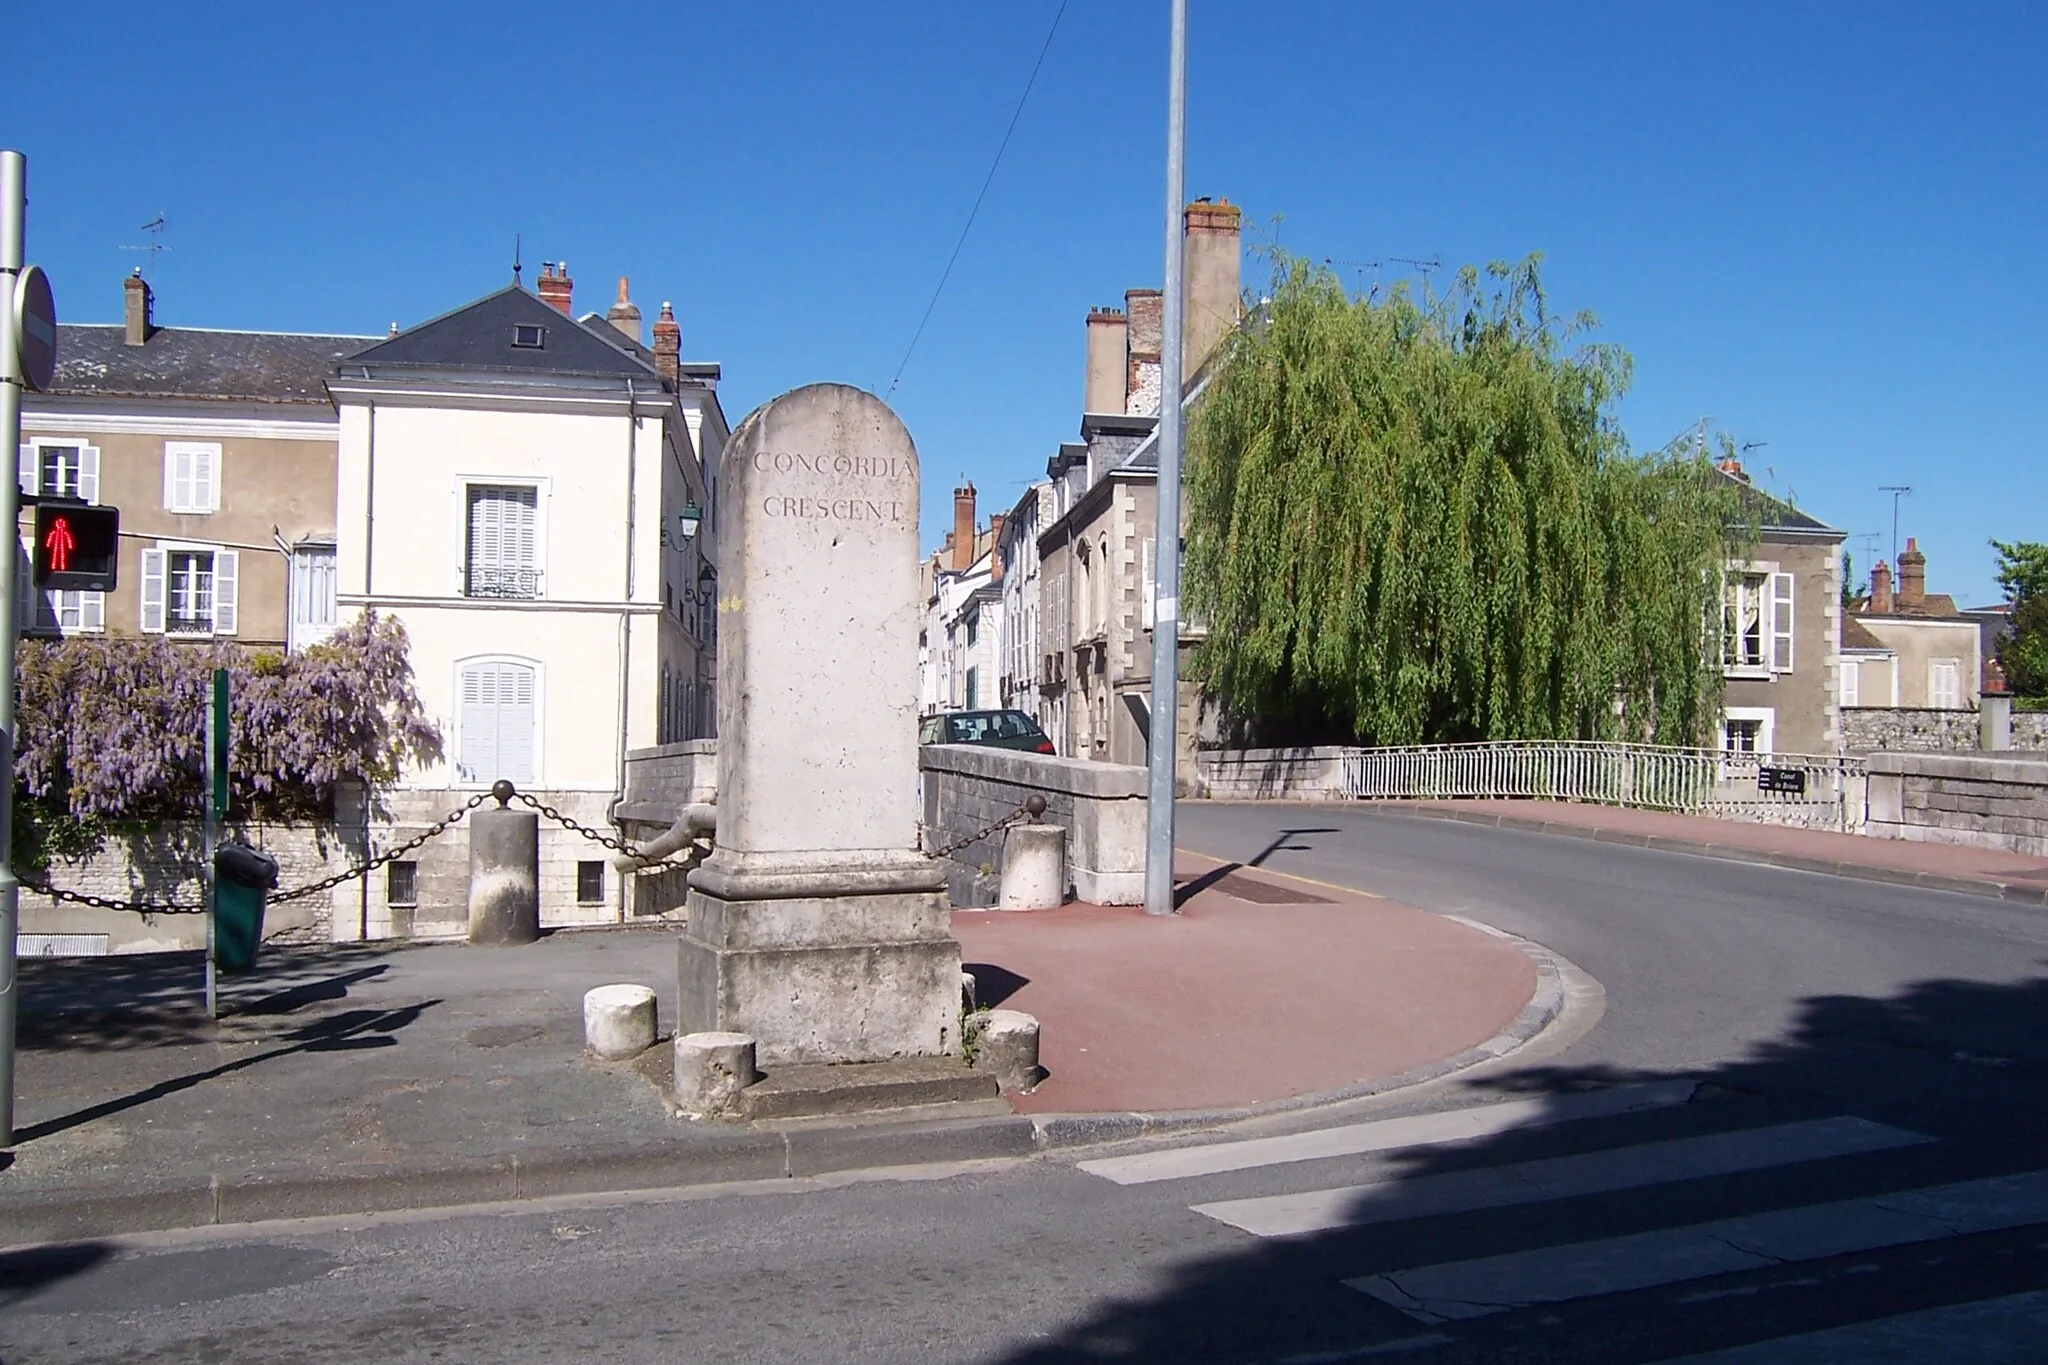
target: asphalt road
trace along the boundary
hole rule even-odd
[[[1188,806],[1182,846],[1468,916],[1547,944],[1605,985],[1606,1013],[1581,1039],[1492,1076],[1341,1113],[1265,1125],[1261,1146],[1179,1145],[1145,1163],[1078,1167],[1071,1158],[670,1197],[203,1231],[0,1255],[0,1361],[36,1361],[1166,1361],[1800,1361],[2044,1360],[2048,1352],[2048,1124],[2048,916],[1982,900],[1505,830],[1321,808]]]

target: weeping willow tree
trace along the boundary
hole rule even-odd
[[[1610,411],[1629,381],[1630,359],[1614,346],[1581,343],[1591,317],[1562,326],[1546,312],[1536,260],[1463,272],[1446,294],[1352,299],[1328,269],[1281,257],[1270,298],[1221,359],[1190,425],[1186,597],[1210,628],[1193,668],[1228,713],[1267,733],[1381,744],[1539,738],[1623,738],[1681,745],[1706,742],[1720,709],[1717,630],[1723,567],[1755,534],[1735,483],[1716,474],[1700,445],[1633,456]]]

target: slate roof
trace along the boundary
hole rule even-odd
[[[648,353],[605,322],[585,326],[514,284],[400,333],[349,358],[349,365],[500,371],[509,374],[547,374],[629,377],[663,382]],[[514,347],[515,326],[538,325],[545,329],[542,348]]]
[[[284,403],[329,404],[324,382],[339,360],[364,348],[376,339],[369,337],[162,328],[155,331],[144,346],[128,347],[123,326],[59,324],[59,361],[52,394]]]
[[[1846,534],[1810,516],[1788,503],[1758,488],[1746,478],[1717,468],[1716,472],[1737,486],[1738,497],[1745,509],[1757,515],[1759,528],[1765,532],[1776,530],[1824,534],[1846,539]]]
[[[1845,649],[1888,649],[1888,646],[1852,615],[1845,615],[1842,625],[1841,647]]]

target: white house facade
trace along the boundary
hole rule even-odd
[[[715,457],[726,433],[708,366],[686,375],[675,359],[676,328],[665,307],[652,350],[603,319],[577,319],[514,285],[352,356],[328,383],[338,412],[337,595],[344,616],[364,607],[403,621],[420,700],[445,737],[443,758],[405,773],[387,796],[371,842],[388,847],[503,778],[583,824],[607,831],[623,790],[625,751],[702,734],[713,711],[715,548],[710,544]],[[606,849],[542,819],[542,923],[596,922],[622,917],[628,900]],[[462,907],[460,841],[436,841],[421,850],[417,866],[367,888],[362,927],[368,937],[454,933],[458,926],[414,920],[414,906]]]

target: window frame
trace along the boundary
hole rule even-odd
[[[1732,758],[1762,760],[1774,755],[1775,707],[1727,706],[1722,709],[1721,723],[1717,730],[1717,742],[1720,752]],[[1730,749],[1727,744],[1729,722],[1758,722],[1757,747],[1753,752]]]
[[[77,453],[76,498],[88,505],[100,505],[101,449],[97,446],[79,438],[23,435],[18,454],[18,487],[25,496],[40,496],[43,492],[43,466],[49,450],[71,450]]]
[[[462,657],[453,661],[452,721],[448,728],[451,741],[446,751],[451,787],[464,790],[486,790],[503,774],[474,778],[464,776],[462,758],[464,742],[462,687],[464,673],[471,667],[490,664],[510,664],[524,667],[532,671],[534,724],[532,740],[532,773],[527,783],[536,790],[545,788],[546,686],[546,666],[539,658],[505,653],[487,653]]]
[[[548,596],[548,534],[552,479],[548,476],[536,476],[476,473],[459,473],[454,476],[455,508],[455,574],[454,595],[462,600],[483,603],[547,600]],[[472,489],[530,489],[535,493],[533,570],[535,590],[532,598],[480,597],[469,594],[469,543]]]
[[[240,594],[239,549],[214,543],[158,539],[143,550],[138,572],[138,632],[188,640],[238,637],[239,633]],[[180,554],[204,554],[210,556],[209,629],[203,631],[171,629],[171,578],[172,556]],[[158,559],[157,625],[150,626],[150,557]],[[233,587],[227,603],[229,620],[222,626],[222,563],[234,566],[226,577]]]
[[[165,440],[163,453],[164,469],[163,506],[166,512],[175,515],[208,515],[220,511],[222,496],[224,453],[221,442]],[[197,475],[194,475],[195,497],[181,505],[177,498],[177,460],[182,455],[206,455],[209,476],[206,482],[206,497],[202,499],[196,496]]]

